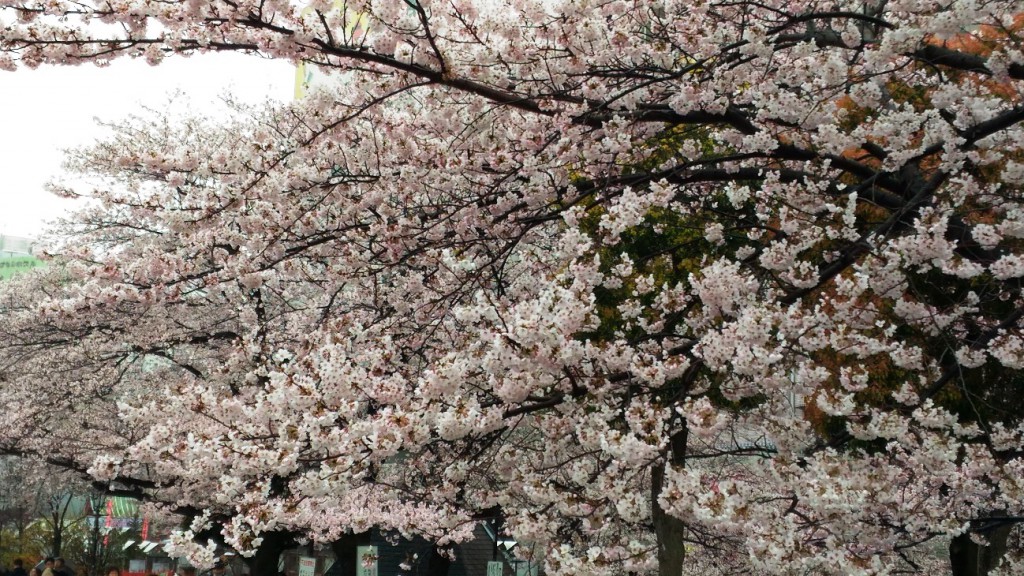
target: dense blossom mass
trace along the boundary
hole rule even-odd
[[[372,528],[449,545],[469,537],[475,522],[495,520],[553,575],[723,572],[877,574],[931,569],[947,561],[964,575],[965,554],[984,571],[999,561],[1014,523],[1024,516],[1024,334],[1024,128],[1024,31],[1017,1],[431,0],[315,1],[304,7],[286,1],[2,0],[0,62],[5,68],[87,62],[232,49],[309,64],[328,80],[297,102],[236,111],[232,118],[199,118],[175,113],[125,120],[109,139],[73,154],[61,192],[96,199],[52,236],[49,269],[4,286],[2,448],[11,453],[50,453],[52,460],[196,518],[172,546],[207,561],[211,532],[247,554],[281,531],[324,542]],[[43,399],[56,396],[77,409],[74,423]]]

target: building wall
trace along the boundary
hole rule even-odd
[[[376,531],[370,536],[370,545],[377,547],[376,572],[370,571],[365,572],[374,576],[427,576],[432,548],[429,542],[420,538],[392,541]],[[504,565],[503,576],[515,576],[515,571],[507,561],[507,555],[499,551],[493,539],[481,525],[474,532],[475,538],[456,547],[455,558],[448,569],[447,576],[488,576],[488,562],[499,559]],[[325,549],[313,552],[306,550],[290,550],[282,555],[282,571],[288,576],[299,576],[299,557],[316,557],[314,576],[335,576],[341,573],[340,567],[335,565],[333,553]],[[409,568],[402,568],[403,563]]]

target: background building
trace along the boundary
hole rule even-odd
[[[16,273],[22,272],[45,264],[32,255],[34,240],[30,238],[6,235],[0,235],[0,280],[6,280]]]

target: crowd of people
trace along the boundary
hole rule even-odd
[[[80,568],[76,571],[71,569],[63,558],[47,557],[34,566],[26,568],[23,559],[15,559],[12,563],[13,567],[8,571],[0,567],[0,576],[89,576],[88,569]],[[112,566],[106,568],[101,572],[101,576],[122,576],[122,569]],[[165,576],[196,576],[195,569],[184,568],[174,573],[169,573]],[[210,572],[210,576],[221,576],[225,573],[222,564]],[[148,574],[145,576],[164,576],[156,574]]]
[[[43,562],[41,572],[39,566],[31,568],[29,572],[29,576],[75,576],[68,566],[66,566],[63,558],[56,558],[48,557]]]
[[[35,566],[26,569],[23,560],[19,558],[14,560],[12,569],[0,572],[5,576],[85,576],[85,572],[81,570],[77,573],[70,568],[62,558],[47,557]]]

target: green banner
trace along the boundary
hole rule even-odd
[[[15,274],[33,269],[44,265],[42,261],[30,256],[16,256],[14,257],[0,257],[0,280],[6,280]]]

